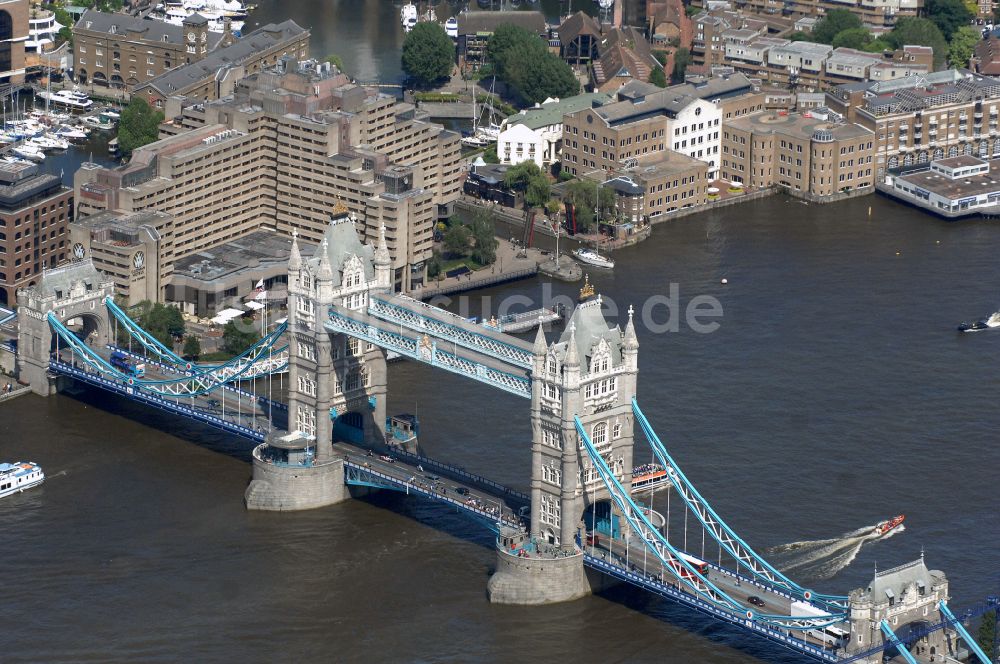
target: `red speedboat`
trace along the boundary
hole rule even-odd
[[[883,521],[877,524],[875,528],[875,533],[881,536],[885,535],[902,524],[905,519],[905,515],[899,515],[891,519]]]

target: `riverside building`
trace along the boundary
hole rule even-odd
[[[967,70],[947,70],[930,74],[883,82],[866,82],[841,85],[827,92],[827,105],[847,119],[874,132],[876,173],[879,182],[884,179],[889,169],[962,155],[971,155],[986,159],[1000,154],[1000,79],[975,74]]]
[[[161,289],[170,286],[175,263],[183,257],[267,227],[290,238],[293,227],[309,242],[320,242],[333,214],[354,216],[360,236],[373,243],[384,223],[395,287],[406,291],[424,281],[426,261],[431,257],[434,222],[449,214],[464,181],[458,135],[429,122],[413,106],[353,84],[331,65],[283,58],[276,68],[240,80],[233,95],[216,101],[172,98],[166,108],[168,121],[161,126],[161,140],[136,150],[128,164],[113,169],[86,164],[74,175],[81,216],[108,209],[129,212],[154,210],[166,213],[172,220],[169,229],[161,230]]]

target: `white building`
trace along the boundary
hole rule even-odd
[[[691,96],[685,95],[668,102],[667,135],[670,139],[670,149],[700,160],[709,165],[708,178],[712,180],[717,178],[720,164],[720,130],[722,111],[720,106],[710,101]]]
[[[516,164],[525,161],[533,161],[541,168],[545,169],[561,159],[563,116],[597,104],[606,103],[612,97],[603,93],[587,93],[564,99],[550,99],[541,104],[506,118],[502,124],[497,144],[497,155],[501,164]]]
[[[64,26],[57,22],[54,12],[32,8],[29,17],[29,29],[28,38],[25,44],[25,53],[41,53],[49,49],[55,42],[58,33]]]

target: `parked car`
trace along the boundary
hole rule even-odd
[[[753,595],[755,596],[748,596],[747,601],[751,604],[758,607],[764,607],[765,603],[760,597]]]
[[[459,495],[465,496],[469,495],[470,492],[468,488],[459,486],[455,486],[454,489]]]

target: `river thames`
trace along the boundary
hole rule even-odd
[[[698,294],[715,296],[725,311],[718,332],[654,334],[639,328],[639,400],[662,438],[689,476],[723,516],[758,550],[796,541],[830,539],[902,512],[907,515],[905,533],[861,547],[851,564],[830,578],[807,566],[793,574],[799,582],[838,594],[866,584],[874,572],[926,555],[928,565],[950,575],[954,607],[963,607],[998,589],[1000,518],[992,502],[998,464],[1000,332],[959,336],[956,323],[994,312],[1000,304],[1000,224],[974,221],[950,225],[877,197],[826,206],[805,205],[781,196],[657,226],[651,240],[616,253],[616,271],[593,277],[598,290],[623,308],[679,287],[682,305]],[[3,430],[0,459],[39,461],[49,476],[43,487],[0,501],[7,600],[0,605],[5,661],[416,661],[423,662],[598,661],[727,663],[794,660],[710,621],[626,588],[553,607],[521,608],[489,605],[484,589],[495,558],[489,533],[447,509],[388,493],[302,514],[247,513],[241,501],[249,477],[248,444],[99,395],[86,397],[24,397],[0,406]],[[390,412],[419,410],[425,453],[524,490],[530,471],[527,403],[431,368],[404,362],[390,366]],[[543,283],[531,279],[486,291],[494,303],[511,294],[539,298]],[[579,285],[558,284],[554,292],[572,295]]]

